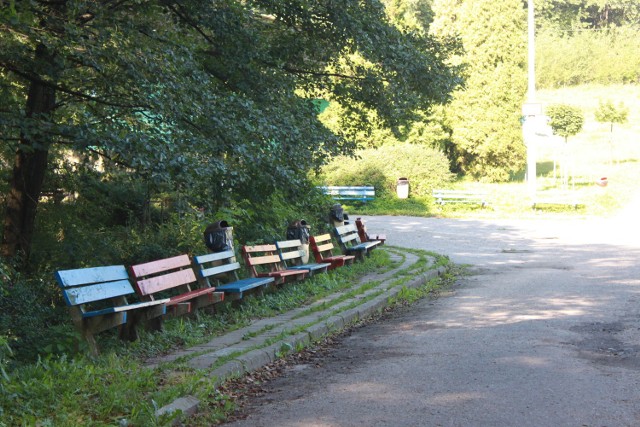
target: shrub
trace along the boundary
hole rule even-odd
[[[430,194],[432,189],[452,181],[453,175],[449,170],[446,156],[436,149],[424,145],[406,144],[386,145],[379,148],[361,150],[356,158],[340,157],[336,159],[323,169],[322,178],[327,185],[372,185],[376,187],[376,194],[382,197],[394,194],[398,178],[408,178],[410,185],[410,195],[425,196]]]

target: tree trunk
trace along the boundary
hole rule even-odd
[[[28,260],[33,234],[37,207],[43,185],[47,165],[50,142],[49,137],[46,133],[35,131],[26,136],[23,132],[20,137],[20,143],[16,153],[10,190],[8,194],[1,251],[3,256],[15,256],[21,251]],[[43,124],[51,120],[51,113],[55,108],[56,100],[56,92],[54,88],[43,83],[38,79],[34,79],[30,84],[27,96],[25,116]],[[39,45],[35,52],[35,58],[37,63],[43,64],[43,69],[50,71],[54,69],[54,57],[44,45]]]

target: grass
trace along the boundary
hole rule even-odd
[[[237,329],[257,318],[273,316],[295,308],[307,306],[337,292],[344,291],[349,295],[362,295],[370,291],[371,284],[352,285],[373,271],[381,273],[399,265],[389,257],[388,252],[398,252],[398,248],[385,250],[375,251],[361,263],[322,274],[267,294],[259,298],[249,298],[238,306],[221,303],[219,312],[214,315],[200,314],[192,318],[171,319],[165,323],[165,330],[161,333],[149,333],[141,331],[141,340],[130,344],[119,341],[109,332],[99,335],[99,342],[103,351],[100,357],[90,358],[84,353],[66,353],[44,357],[34,364],[15,365],[0,377],[0,426],[27,425],[55,426],[150,425],[167,425],[171,419],[156,419],[155,411],[178,397],[192,395],[200,399],[205,407],[216,409],[197,416],[202,425],[213,425],[233,410],[232,399],[217,390],[201,371],[188,367],[184,358],[149,369],[144,367],[144,359],[149,356],[162,354],[180,347],[188,347],[208,341],[213,336]],[[420,251],[421,261],[399,273],[400,280],[409,280],[429,267],[423,259],[436,255]],[[274,343],[298,331],[293,329],[273,338]],[[325,307],[337,312],[346,309],[336,307],[344,298]],[[447,264],[445,257],[436,256],[437,265]],[[282,355],[291,352],[293,348],[283,348]],[[407,297],[415,298],[415,293],[407,293]],[[218,364],[226,362],[222,357]]]
[[[572,178],[567,187],[583,204],[576,210],[570,206],[551,206],[533,211],[524,172],[515,176],[511,182],[494,184],[474,182],[464,179],[455,183],[455,188],[469,190],[481,190],[488,193],[490,205],[486,208],[470,205],[446,205],[442,207],[435,205],[431,197],[402,199],[381,199],[362,205],[345,206],[345,210],[352,215],[390,215],[437,216],[457,218],[526,218],[564,215],[584,217],[604,217],[613,215],[630,201],[637,193],[640,180],[640,86],[617,85],[611,86],[585,86],[551,90],[539,91],[537,97],[544,107],[556,103],[564,103],[578,106],[584,112],[585,124],[582,132],[568,139],[566,146],[562,139],[554,136],[539,138],[537,144],[537,195],[543,198],[562,189],[561,174],[565,169]],[[621,125],[615,125],[612,134],[609,124],[596,122],[594,114],[600,102],[609,100],[617,105],[622,101],[629,110],[628,122]],[[595,184],[600,177],[608,177],[608,185],[604,188]],[[554,179],[553,167],[556,159],[556,174]]]

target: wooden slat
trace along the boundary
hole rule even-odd
[[[275,252],[277,249],[275,245],[271,244],[265,244],[265,245],[243,246],[243,251],[247,253],[264,252]]]
[[[70,287],[87,284],[123,280],[128,279],[128,274],[124,265],[114,265],[110,266],[107,266],[56,271],[56,278],[61,287]]]
[[[225,251],[216,253],[212,253],[203,255],[195,256],[194,260],[196,264],[200,265],[211,262],[234,258],[235,256],[234,252],[229,250],[230,251]]]
[[[293,240],[280,241],[276,242],[276,247],[279,249],[284,249],[297,248],[301,246],[302,246],[302,244],[301,240],[297,239],[293,239]]]
[[[188,255],[184,254],[175,257],[163,259],[146,263],[135,265],[131,267],[131,270],[136,277],[141,277],[150,275],[182,267],[190,266],[191,264]]]
[[[169,303],[171,299],[167,298],[167,299],[136,303],[123,306],[117,306],[108,308],[101,310],[90,311],[83,313],[83,317],[90,318],[88,317],[93,317],[111,313],[127,312],[128,311],[151,307],[159,305],[163,305]]]
[[[276,263],[280,261],[280,259],[279,255],[275,254],[271,255],[265,255],[261,256],[247,257],[247,262],[251,265],[260,265],[272,263]]]
[[[218,266],[207,268],[202,268],[200,271],[203,277],[208,277],[229,272],[238,270],[241,268],[239,262],[229,264],[225,264]]]
[[[139,292],[143,295],[149,295],[175,287],[195,282],[196,278],[193,271],[190,267],[189,269],[180,270],[162,275],[149,278],[137,281],[137,285]]]
[[[68,305],[78,305],[132,294],[135,292],[131,284],[127,279],[114,282],[102,283],[80,287],[64,289],[63,294]]]

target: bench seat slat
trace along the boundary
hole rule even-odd
[[[182,303],[190,301],[192,299],[197,298],[203,296],[209,295],[213,301],[213,295],[217,289],[215,288],[199,288],[182,294],[171,297],[168,305],[173,305]]]
[[[255,288],[259,287],[266,286],[274,282],[274,279],[270,277],[266,277],[262,278],[249,278],[243,279],[216,287],[217,290],[222,291],[226,293],[242,293]]]
[[[99,310],[84,312],[81,317],[87,318],[109,314],[114,313],[125,312],[142,308],[151,307],[158,305],[165,305],[169,303],[169,299],[158,300],[131,304],[124,306],[119,306],[111,307]]]

